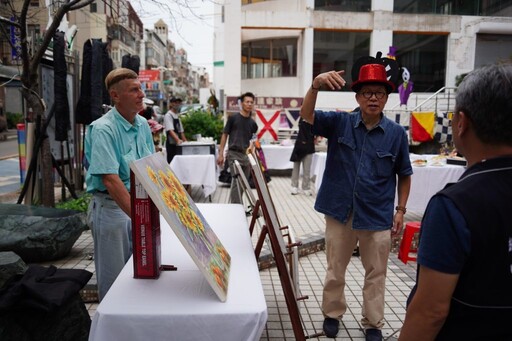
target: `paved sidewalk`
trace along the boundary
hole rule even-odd
[[[19,160],[16,156],[15,158],[8,158],[0,161],[0,169],[1,173],[0,180],[0,197],[10,197],[20,191],[22,184],[20,183]],[[7,202],[10,199],[6,199]]]
[[[293,196],[290,193],[290,176],[273,176],[269,187],[281,224],[291,226],[297,238],[305,244],[301,252],[304,256],[300,257],[299,273],[302,295],[308,295],[310,298],[300,303],[301,314],[306,336],[322,332],[323,317],[321,312],[322,290],[326,267],[323,246],[323,237],[324,223],[323,216],[312,209],[315,197],[301,194]],[[414,283],[415,263],[404,264],[397,259],[396,253],[391,253],[386,288],[386,324],[383,330],[384,337],[393,340],[397,337],[405,316],[405,303],[410,290]],[[268,321],[261,340],[295,340],[278,273],[275,267],[267,267],[260,271],[261,278],[268,308]],[[349,308],[345,316],[337,340],[364,340],[364,335],[360,325],[362,290],[364,270],[359,257],[352,257],[347,276],[346,294]],[[94,272],[93,251],[93,244],[90,231],[85,231],[75,244],[70,255],[65,259],[51,263],[59,267],[72,268],[82,268]],[[212,203],[228,203],[229,187],[220,186],[212,196]],[[94,275],[82,295],[87,299],[95,300],[96,280]],[[192,198],[197,202],[207,203],[199,186],[192,186]],[[406,216],[407,221],[420,219],[421,215],[409,211]],[[91,318],[98,304],[90,301],[87,305]],[[263,250],[261,258],[269,257],[269,250]],[[253,243],[256,244],[257,232],[253,235]],[[393,246],[395,250],[399,240],[395,240]],[[264,267],[267,262],[260,262]],[[326,339],[324,337],[313,339]]]
[[[324,217],[313,209],[315,197],[302,194],[291,196],[290,175],[281,173],[272,177],[272,181],[268,184],[280,222],[284,226],[291,226],[297,239],[303,242],[299,267],[300,287],[303,295],[310,296],[307,300],[300,302],[301,315],[306,336],[321,332],[323,319],[320,307],[322,299],[322,290],[325,273],[324,230]],[[268,321],[261,340],[295,340],[294,335],[276,267],[270,267],[272,258],[266,244],[260,257],[260,273],[268,307]],[[414,283],[415,263],[405,265],[397,259],[396,252],[390,256],[386,289],[386,324],[383,330],[384,336],[392,340],[397,336],[405,315],[405,301]],[[364,271],[359,257],[352,257],[348,272],[346,293],[349,309],[343,319],[343,324],[340,329],[338,340],[365,340],[359,323],[361,312],[362,287]],[[85,231],[75,244],[69,256],[61,260],[43,264],[48,265],[53,264],[59,267],[85,269],[94,273],[93,250],[93,243],[90,231]],[[15,203],[19,193],[19,163],[17,157],[0,161],[1,174],[0,179],[0,202]],[[96,295],[96,279],[94,275],[82,293],[92,317],[97,306]],[[219,184],[212,198],[212,203],[227,203],[229,199],[229,187]],[[192,199],[198,203],[208,203],[208,199],[203,197],[201,186],[192,186]],[[410,211],[405,215],[406,221],[420,220],[422,215]],[[259,228],[257,225],[252,244],[256,245]],[[392,249],[396,250],[399,240],[394,240]]]

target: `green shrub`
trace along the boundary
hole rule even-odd
[[[199,134],[203,137],[213,137],[220,144],[221,133],[222,135],[223,123],[222,116],[218,116],[202,110],[197,110],[188,113],[188,114],[181,117],[187,139],[187,140],[192,141],[194,135]]]
[[[56,208],[74,210],[82,212],[87,212],[87,211],[92,194],[87,193],[82,194],[79,198],[70,200],[56,204]]]
[[[462,73],[464,74],[457,75],[455,78],[455,86],[458,87],[463,80],[467,75],[469,73]]]
[[[16,113],[6,112],[6,116],[7,124],[8,129],[16,129],[16,125],[19,123],[23,123],[24,122],[24,118],[23,114],[19,113]]]

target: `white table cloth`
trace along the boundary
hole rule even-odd
[[[312,175],[315,176],[315,189],[316,193],[318,193],[323,177],[325,166],[327,153],[325,152],[317,152],[313,155],[312,166]]]
[[[267,168],[268,169],[280,170],[293,169],[293,162],[290,161],[291,154],[293,150],[294,146],[286,146],[267,144],[262,144],[261,146],[265,157]]]
[[[430,198],[440,190],[444,188],[447,183],[456,182],[464,172],[465,167],[457,165],[449,165],[445,164],[444,160],[435,160],[436,155],[423,155],[411,154],[411,161],[419,159],[427,160],[427,166],[421,167],[415,166],[413,163],[413,171],[411,189],[407,204],[407,209],[416,212],[424,212]]]
[[[224,303],[220,301],[188,254],[163,218],[161,218],[162,264],[171,264],[178,267],[177,271],[163,271],[158,279],[133,279],[133,263],[130,259],[99,306],[93,318],[89,341],[109,341],[172,340],[181,341],[214,340],[224,341],[259,340],[264,329],[267,318],[267,309],[265,299],[244,210],[241,205],[218,204],[197,204],[200,210],[231,256],[231,267],[227,299]]]
[[[207,197],[216,191],[216,164],[214,155],[176,155],[171,162],[170,166],[173,171],[182,184],[198,185],[202,185],[204,196]]]
[[[413,171],[411,188],[407,204],[407,210],[421,213],[424,212],[431,197],[440,190],[448,183],[457,181],[465,170],[465,167],[456,165],[448,165],[441,161],[435,159],[436,155],[421,155],[411,154],[411,161],[418,159],[423,159],[428,160],[427,166],[421,167],[413,166]],[[313,173],[316,176],[315,187],[317,194],[322,181],[325,168],[326,156],[326,152],[318,152],[314,154],[312,167]],[[432,164],[438,164],[436,167]],[[397,199],[395,196],[395,204]]]

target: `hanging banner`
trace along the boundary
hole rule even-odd
[[[160,71],[158,70],[140,70],[139,73],[139,78],[140,82],[144,82],[159,81],[160,79]]]
[[[298,130],[298,121],[300,108],[303,98],[299,97],[256,97],[254,107],[253,118],[258,125],[258,139],[270,142],[279,140],[278,131],[283,131]],[[240,111],[241,108],[238,97],[232,96],[226,98],[226,111],[228,114]]]

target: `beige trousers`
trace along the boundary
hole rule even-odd
[[[345,274],[354,249],[358,241],[361,261],[365,270],[365,276],[363,289],[362,324],[364,328],[382,328],[384,321],[385,282],[388,258],[391,246],[391,230],[382,231],[352,230],[352,214],[346,224],[344,224],[329,216],[325,216],[326,224],[325,239],[327,262],[327,270],[324,285],[322,309],[324,316],[341,320],[347,309],[347,305],[344,291],[345,287]]]

